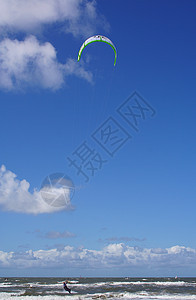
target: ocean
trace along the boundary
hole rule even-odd
[[[0,300],[5,300],[9,299],[14,300],[30,300],[34,299],[53,300],[68,299],[72,300],[99,299],[110,299],[115,300],[120,299],[124,300],[133,299],[154,299],[169,300],[173,299],[177,300],[196,299],[196,278],[132,278],[128,277],[122,278],[67,278],[23,278],[0,278]],[[71,288],[71,294],[63,290],[63,281],[69,280],[68,287]]]

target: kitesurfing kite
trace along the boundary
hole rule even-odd
[[[116,63],[117,53],[116,48],[110,39],[104,36],[100,35],[96,35],[94,36],[93,36],[87,39],[82,45],[79,51],[78,56],[78,61],[80,61],[81,55],[85,47],[90,44],[94,42],[102,42],[106,43],[111,46],[114,52],[115,56],[114,63],[114,67]]]

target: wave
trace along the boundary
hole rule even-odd
[[[11,279],[5,282],[0,282],[0,300],[42,300],[52,300],[69,299],[76,300],[108,299],[119,300],[142,299],[149,300],[153,299],[168,300],[196,300],[196,285],[195,278],[185,279],[187,278],[181,278],[181,280],[175,280],[172,278],[148,278],[144,280],[140,278],[84,278],[77,280],[74,278],[68,281],[68,286],[72,289],[72,294],[70,295],[63,290],[63,280],[52,278],[31,278]]]
[[[167,295],[169,294],[161,295],[153,295],[145,291],[144,292],[136,293],[132,294],[127,292],[123,293],[99,293],[83,295],[72,295],[71,298],[73,300],[88,300],[92,299],[96,300],[107,299],[118,300],[122,299],[123,300],[140,299],[149,300],[153,299],[162,300],[194,300],[196,299],[195,295],[183,295],[179,294],[175,295]],[[18,294],[12,293],[11,294],[5,293],[0,293],[0,300],[35,300],[35,296],[19,296]],[[38,295],[37,294],[36,299],[42,300],[55,300],[68,299],[70,300],[70,295],[65,294],[67,295],[44,295],[46,296]]]
[[[69,281],[68,286],[72,289],[74,290],[74,288],[82,290],[92,290],[92,291],[97,288],[107,289],[111,288],[117,288],[124,287],[122,288],[140,287],[140,286],[145,288],[145,286],[154,287],[174,287],[192,287],[196,288],[196,283],[194,282],[176,281],[177,282],[171,281],[117,281],[107,281],[88,283],[76,281],[72,280],[74,281]],[[51,290],[52,289],[57,290],[55,291],[63,290],[63,286],[62,282],[53,283],[39,282],[20,283],[3,282],[5,283],[0,283],[0,288],[8,289],[13,288],[21,289],[28,288],[26,289],[42,288]]]
[[[162,281],[121,281],[116,281],[106,282],[102,281],[104,282],[88,283],[81,283],[77,282],[77,283],[70,284],[70,286],[76,287],[81,287],[87,288],[98,287],[117,286],[115,287],[126,286],[143,285],[143,286],[147,285],[156,286],[190,286],[195,287],[196,285],[196,283],[194,282],[176,281],[177,282],[171,281],[166,281],[168,282]]]
[[[159,285],[166,286],[196,286],[196,283],[192,282],[179,281],[173,282],[175,281],[166,281],[168,282],[162,281],[155,281],[157,282],[149,281],[150,282],[144,281],[146,282],[140,281],[136,281],[138,282],[129,282],[130,284],[137,285],[156,285],[161,286]]]

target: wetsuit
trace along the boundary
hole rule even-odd
[[[71,289],[67,287],[66,283],[64,281],[64,289],[70,293],[71,293]]]

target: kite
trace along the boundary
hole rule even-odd
[[[117,53],[116,48],[110,39],[104,36],[100,35],[97,35],[93,36],[87,39],[82,45],[79,51],[78,56],[78,60],[79,62],[83,51],[86,46],[94,42],[102,42],[106,43],[111,46],[114,52],[115,56],[114,63],[114,67],[116,63]]]

